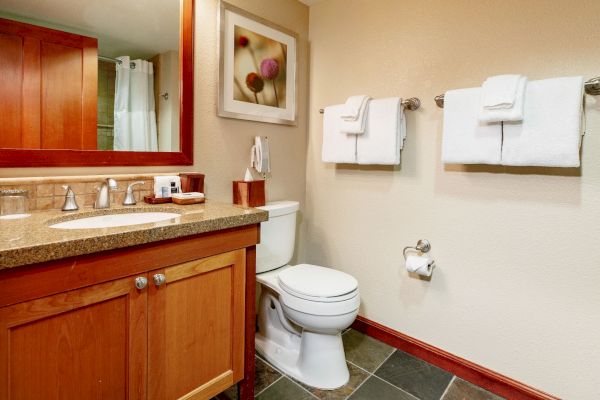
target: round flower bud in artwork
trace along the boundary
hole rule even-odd
[[[252,72],[247,75],[246,80],[246,84],[249,89],[254,93],[258,93],[262,91],[264,87],[264,81],[259,75],[254,72]]]
[[[267,58],[262,61],[260,66],[260,70],[261,74],[265,79],[273,80],[278,77],[279,71],[279,63],[275,59],[271,58]]]

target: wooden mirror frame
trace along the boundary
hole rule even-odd
[[[180,152],[144,152],[128,151],[39,149],[0,149],[0,167],[41,167],[102,166],[155,166],[178,165],[193,165],[193,64],[194,50],[193,46],[194,26],[194,0],[181,0],[180,45],[179,53],[180,69],[180,85],[179,89],[180,109]]]

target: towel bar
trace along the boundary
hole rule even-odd
[[[586,81],[584,85],[584,89],[586,94],[595,96],[600,94],[600,77],[596,77]],[[435,95],[434,100],[436,104],[439,108],[444,108],[444,94],[440,95],[436,96]]]
[[[414,111],[420,108],[421,103],[419,98],[413,97],[402,101],[401,103],[404,108],[411,111]],[[322,114],[324,113],[324,109],[319,109],[319,113]]]

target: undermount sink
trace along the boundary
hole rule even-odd
[[[180,217],[180,214],[168,212],[134,212],[132,213],[125,213],[111,214],[87,217],[57,223],[50,225],[51,228],[60,229],[87,229],[102,228],[119,227],[164,221]]]

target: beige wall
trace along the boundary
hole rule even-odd
[[[600,348],[598,340],[600,313],[600,100],[588,96],[587,134],[584,139],[581,171],[553,171],[541,169],[444,168],[440,161],[442,111],[434,105],[433,96],[453,88],[477,86],[489,75],[514,72],[526,74],[532,79],[579,74],[588,78],[599,75],[600,3],[595,0],[563,2],[538,0],[483,1],[327,0],[310,7],[311,68],[309,144],[307,166],[307,201],[304,219],[307,229],[304,253],[307,261],[347,271],[359,279],[362,300],[361,315],[533,386],[568,399],[600,399]],[[317,109],[344,101],[348,95],[363,93],[378,97],[397,95],[421,97],[424,108],[408,114],[408,135],[400,168],[367,168],[340,166],[321,163],[322,119]],[[430,239],[439,266],[430,282],[409,278],[403,267],[402,248],[422,238]]]
[[[272,176],[267,183],[267,195],[270,200],[287,199],[304,200],[305,184],[305,166],[307,134],[308,44],[308,7],[295,0],[230,0],[232,4],[299,33],[298,96],[298,126],[292,127],[220,118],[216,116],[218,85],[217,15],[218,5],[216,0],[196,0],[195,69],[194,166],[184,167],[128,167],[90,168],[10,168],[0,169],[0,178],[13,177],[115,174],[197,171],[206,174],[206,190],[209,198],[231,201],[231,182],[235,179],[242,179],[245,169],[249,162],[249,152],[255,135],[268,136],[270,140]]]

